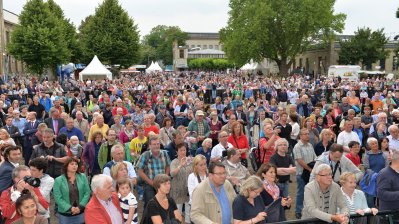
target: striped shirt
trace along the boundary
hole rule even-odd
[[[363,192],[359,190],[355,189],[351,197],[342,190],[342,187],[341,189],[343,196],[344,194],[346,204],[348,208],[350,214],[356,214],[356,210],[360,209],[365,211],[363,212],[367,213],[371,211],[371,210],[372,209],[368,208],[367,202],[365,197],[364,192]]]
[[[135,208],[133,218],[131,223],[128,224],[136,224],[138,223],[138,218],[137,207],[138,203],[134,195],[130,192],[128,195],[122,198],[120,194],[118,194],[121,210],[122,208],[123,218],[124,222],[126,222],[128,218],[129,214],[129,209],[133,207]],[[125,223],[127,224],[129,223]]]

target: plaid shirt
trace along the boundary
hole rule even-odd
[[[159,174],[166,174],[166,168],[169,167],[171,162],[169,157],[167,151],[163,150],[160,151],[158,158],[154,157],[151,151],[152,150],[144,152],[141,156],[140,159],[138,166],[138,168],[144,170],[144,173],[152,180]]]
[[[205,134],[205,128],[203,122],[198,122],[197,125],[198,129],[198,133],[197,133],[198,135],[196,136],[204,136]]]

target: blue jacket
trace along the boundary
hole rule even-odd
[[[50,109],[52,106],[52,102],[50,98],[46,97],[47,98],[41,98],[39,99],[39,103],[43,105],[44,106],[47,113],[48,113]]]
[[[15,167],[10,162],[6,161],[0,166],[0,192],[2,192],[7,189],[13,185],[12,174],[12,172]]]

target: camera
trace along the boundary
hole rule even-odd
[[[24,179],[24,181],[28,184],[33,187],[39,187],[41,182],[39,178],[34,178],[30,176],[25,176]]]

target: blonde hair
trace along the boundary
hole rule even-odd
[[[195,156],[193,160],[193,162],[192,169],[194,174],[198,175],[198,171],[197,168],[196,168],[199,163],[204,160],[206,161],[206,157],[204,155],[200,154],[199,154]]]
[[[356,177],[354,173],[350,172],[345,172],[341,174],[339,182],[340,182],[341,186],[348,181],[350,177],[353,177],[356,181]]]
[[[212,142],[212,139],[211,138],[208,138],[204,139],[201,146],[204,147],[207,142]]]
[[[123,168],[126,168],[127,171],[127,164],[123,162],[118,162],[113,166],[112,167],[110,171],[111,177],[115,180],[116,180],[118,172],[119,171]]]
[[[319,139],[322,140],[325,134],[329,132],[331,132],[331,130],[329,129],[322,129],[321,133],[320,131]]]
[[[0,132],[4,134],[5,134],[5,135],[7,138],[8,140],[10,138],[10,134],[8,133],[6,129],[0,129]]]
[[[251,191],[256,190],[260,188],[263,188],[263,186],[262,182],[260,178],[254,175],[252,176],[251,176],[243,182],[240,188],[240,194],[247,198],[249,197],[250,190]]]

